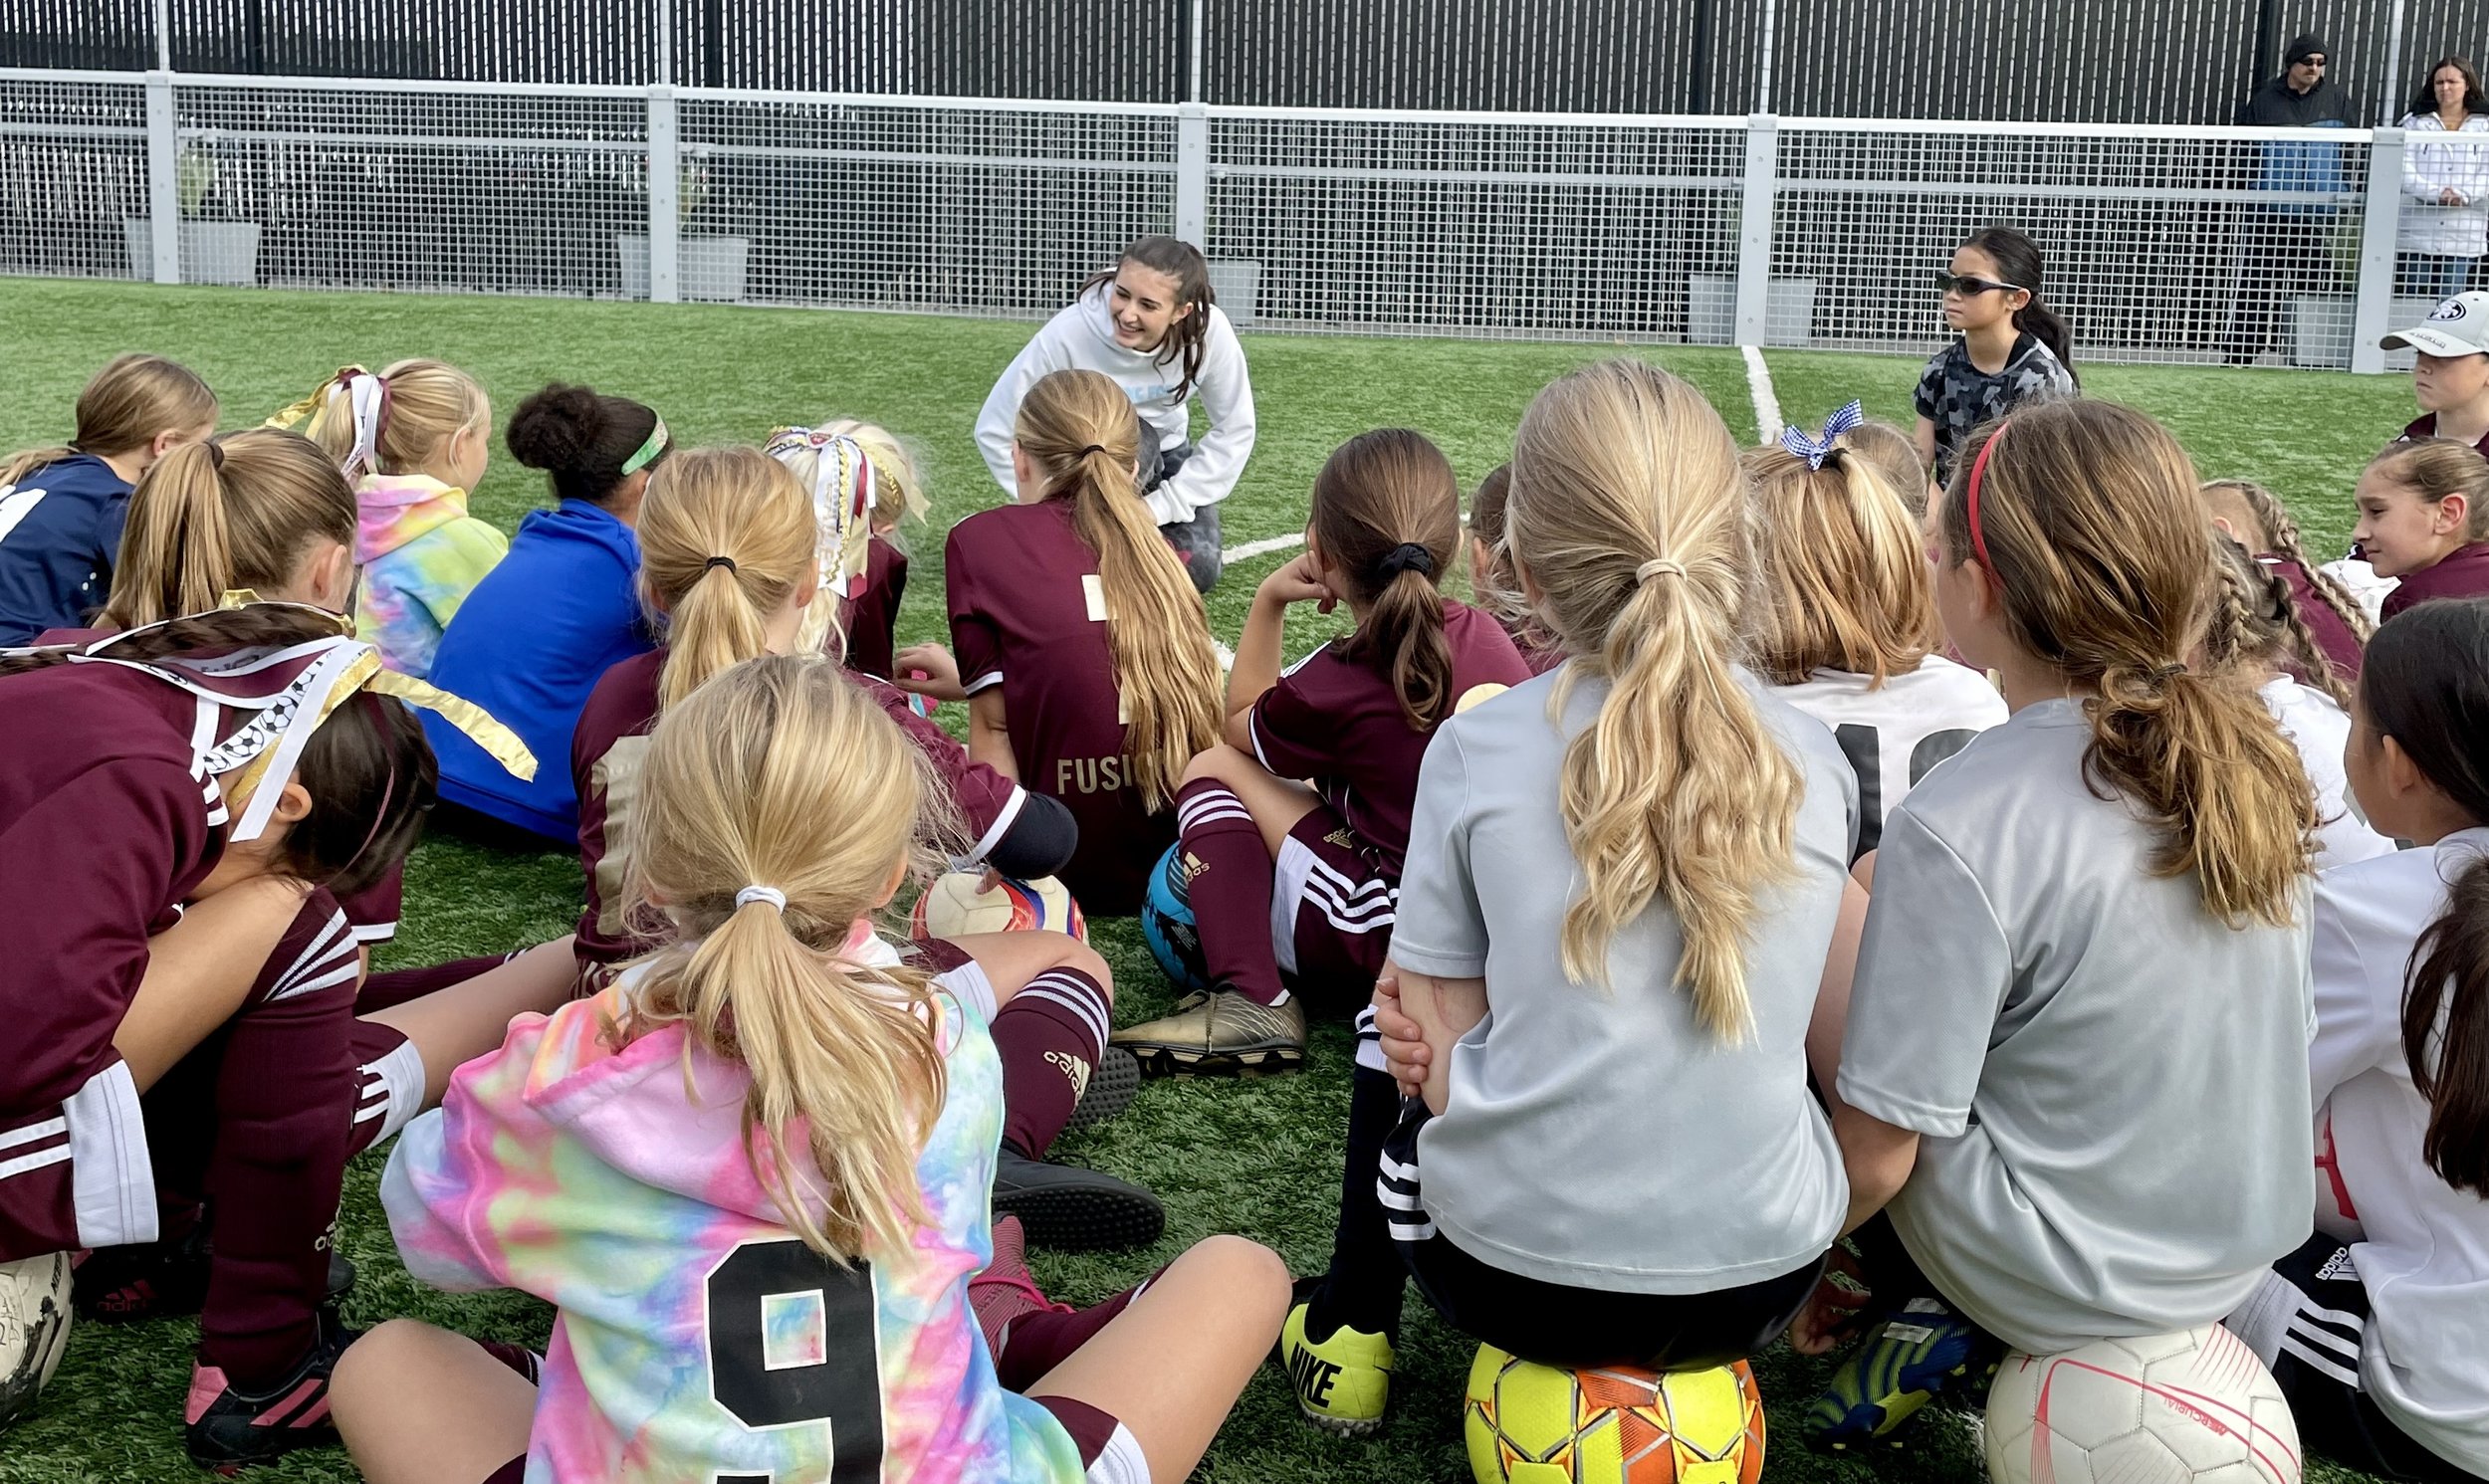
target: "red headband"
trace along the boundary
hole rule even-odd
[[[1982,445],[1974,461],[1967,482],[1965,498],[1965,515],[1971,546],[1980,563],[1993,577],[1997,573],[1984,541],[1980,516],[1980,493],[1983,476],[1989,458],[2010,422],[2008,418],[2000,422],[1996,430]]]

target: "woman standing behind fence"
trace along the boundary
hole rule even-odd
[[[2398,237],[2396,293],[2444,301],[2468,289],[2480,259],[2489,251],[2489,138],[2458,142],[2432,136],[2453,133],[2489,135],[2489,102],[2484,102],[2477,71],[2462,57],[2446,57],[2436,62],[2400,125],[2415,136],[2407,140],[2402,169],[2403,202]]]
[[[1128,395],[1147,429],[1137,477],[1154,519],[1183,558],[1196,587],[1207,593],[1222,573],[1220,504],[1233,489],[1255,444],[1254,405],[1244,357],[1228,318],[1215,304],[1206,262],[1198,249],[1173,237],[1147,236],[1130,244],[1115,268],[1090,277],[1072,305],[1057,313],[1003,372],[979,415],[975,437],[989,467],[1007,493],[1018,490],[1012,451],[1020,401],[1032,384],[1053,370],[1082,369],[1104,372]],[[1197,446],[1190,435],[1191,405],[1197,394],[1211,425]]]

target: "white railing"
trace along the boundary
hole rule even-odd
[[[2218,361],[2248,349],[2294,364],[2385,369],[2376,339],[2418,302],[2396,294],[2396,225],[2407,210],[2403,131],[1658,115],[1313,109],[644,88],[0,70],[0,271],[154,280],[733,301],[1040,316],[1134,235],[1171,230],[1206,247],[1231,314],[1255,328],[1926,350],[1943,334],[1930,278],[1969,231],[2002,220],[2031,232],[2049,256],[2045,290],[2089,359]]]

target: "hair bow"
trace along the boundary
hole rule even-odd
[[[388,383],[360,365],[344,367],[313,392],[268,418],[262,426],[289,430],[319,411],[332,397],[347,397],[353,445],[341,463],[341,471],[350,481],[360,472],[377,473],[376,442],[388,411]]]
[[[1865,421],[1862,401],[1853,399],[1835,411],[1826,421],[1819,434],[1810,436],[1794,426],[1783,429],[1780,439],[1781,446],[1790,453],[1805,460],[1811,470],[1819,470],[1833,451],[1840,436],[1860,426]]]

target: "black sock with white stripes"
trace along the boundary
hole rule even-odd
[[[1092,976],[1064,967],[1038,975],[1005,1004],[992,1023],[992,1032],[1003,1066],[1004,1140],[1026,1158],[1039,1161],[1068,1123],[1102,1051],[1111,1018],[1106,992]]]
[[[1309,1302],[1306,1331],[1309,1340],[1326,1340],[1342,1323],[1361,1332],[1397,1336],[1407,1271],[1390,1231],[1377,1191],[1384,1146],[1398,1123],[1403,1102],[1397,1084],[1389,1073],[1362,1064],[1354,1068],[1341,1203],[1329,1273]]]

